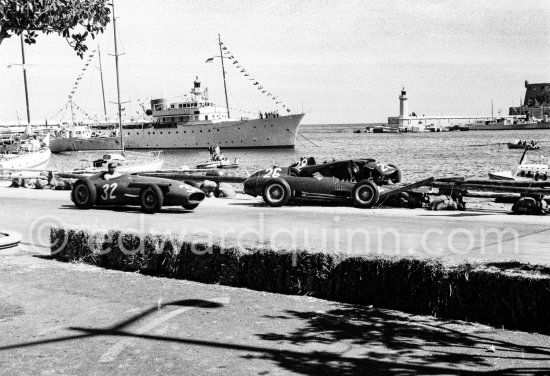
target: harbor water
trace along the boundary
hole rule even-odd
[[[425,177],[433,176],[437,178],[457,176],[486,178],[489,170],[510,169],[518,163],[523,150],[508,149],[507,143],[516,140],[532,141],[539,142],[541,149],[528,152],[528,160],[539,162],[542,156],[550,156],[550,130],[510,131],[425,132],[419,133],[364,133],[368,124],[350,124],[348,125],[301,125],[294,149],[222,149],[222,153],[232,162],[237,157],[240,167],[229,173],[243,175],[276,165],[286,166],[304,157],[312,156],[319,162],[335,159],[371,158],[383,163],[395,164],[402,170],[404,182],[412,182]],[[175,169],[185,166],[192,168],[198,163],[209,158],[209,150],[164,150],[162,154],[165,160],[164,169]],[[48,168],[66,171],[78,166],[82,159],[90,158],[91,152],[69,152],[52,155]],[[104,153],[97,151],[95,155],[99,157]],[[360,129],[363,133],[353,133]]]

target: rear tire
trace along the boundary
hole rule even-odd
[[[268,181],[265,186],[263,192],[263,198],[265,202],[269,205],[273,207],[278,207],[283,206],[288,203],[291,197],[291,191],[290,187],[286,181],[280,178],[276,178]]]
[[[146,187],[141,190],[140,195],[141,210],[145,213],[152,214],[161,210],[163,202],[163,195],[161,189],[156,185],[151,185]]]
[[[373,206],[377,203],[380,196],[380,192],[378,186],[371,180],[360,180],[354,187],[352,191],[352,200],[355,206],[362,208],[369,208]]]
[[[71,197],[77,208],[82,209],[88,209],[92,208],[96,201],[97,193],[94,185],[88,180],[83,179],[79,179],[74,185],[71,193]]]
[[[183,208],[187,210],[193,210],[199,206],[199,204],[188,204],[186,205],[182,205]]]

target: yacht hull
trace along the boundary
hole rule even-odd
[[[86,138],[70,137],[68,138],[54,138],[50,140],[49,147],[52,153],[56,153],[70,151],[102,150],[121,150],[120,141],[120,137],[96,137]]]
[[[206,122],[189,125],[180,125],[169,127],[165,125],[154,127],[134,129],[123,129],[125,148],[134,149],[201,149],[217,145],[224,149],[231,148],[294,148],[299,126],[304,114],[299,114],[263,119],[259,119],[232,121],[213,123]]]
[[[537,123],[529,123],[507,124],[490,124],[486,125],[474,124],[470,124],[469,127],[470,130],[529,130],[546,129],[550,129],[550,122],[539,122]]]

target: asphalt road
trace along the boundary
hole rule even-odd
[[[282,295],[229,287],[147,276],[43,259],[18,251],[10,254],[5,250],[0,252],[0,374],[12,376],[27,375],[329,375],[536,375],[548,375],[550,368],[549,335],[505,330],[467,322],[441,320],[431,317],[412,315],[370,306],[353,306],[302,296]]]
[[[0,187],[0,227],[22,233],[24,246],[32,252],[47,253],[49,244],[49,229],[51,225],[104,229],[119,229],[124,231],[143,233],[151,232],[192,234],[201,238],[217,240],[229,239],[240,242],[266,242],[275,247],[290,248],[301,248],[358,254],[368,253],[424,257],[440,257],[455,262],[485,259],[496,260],[515,260],[539,264],[550,264],[550,216],[518,216],[509,214],[509,207],[495,204],[485,204],[483,209],[447,212],[388,208],[358,209],[353,207],[306,205],[272,208],[264,205],[261,199],[239,194],[235,199],[208,198],[193,212],[178,207],[168,208],[159,213],[151,215],[142,214],[137,207],[108,208],[81,210],[75,208],[69,198],[70,191],[18,189]]]

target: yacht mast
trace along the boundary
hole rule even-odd
[[[113,10],[113,21],[114,41],[115,55],[114,53],[115,61],[116,74],[117,90],[117,101],[119,120],[119,130],[122,154],[124,155],[124,147],[122,127],[121,105],[120,96],[120,84],[119,75],[118,60],[118,56],[119,56],[117,47],[116,26],[116,20],[114,6],[114,0],[111,3]]]
[[[102,95],[104,111],[104,119],[107,120],[106,103],[105,98],[104,85],[102,69],[101,56],[100,50],[98,46],[98,49],[99,67],[101,83]]]
[[[222,44],[220,34],[218,34],[219,41],[220,55],[222,66],[222,72],[224,85],[225,97],[227,112],[228,120],[230,117],[230,112],[229,108],[227,92],[226,81],[224,65],[224,61],[222,48]]]
[[[26,104],[27,122],[27,126],[30,126],[30,114],[29,103],[28,90],[27,83],[26,68],[25,61],[24,46],[23,35],[21,32],[20,36],[21,46],[22,60],[22,64],[24,83],[25,94]]]

